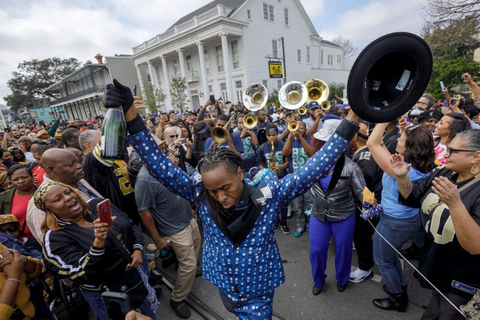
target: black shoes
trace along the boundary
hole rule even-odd
[[[406,312],[408,305],[408,300],[407,287],[402,287],[402,294],[394,294],[389,292],[387,287],[385,284],[383,287],[384,291],[390,296],[388,298],[380,299],[373,299],[373,303],[375,307],[385,310],[396,310],[400,312]]]
[[[317,295],[321,293],[322,290],[317,288],[315,284],[314,284],[312,289],[312,293],[313,295]]]
[[[346,283],[344,284],[346,285],[341,286],[337,280],[337,289],[340,293],[341,292],[345,291],[348,282]]]
[[[172,308],[178,317],[186,319],[190,318],[191,314],[190,308],[187,306],[184,300],[179,302],[175,302],[171,300],[170,301],[169,303]]]

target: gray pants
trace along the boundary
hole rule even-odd
[[[305,210],[308,205],[312,203],[313,198],[312,194],[310,190],[308,190],[308,191],[291,201],[290,206],[291,204],[293,213],[297,215],[297,228],[304,230],[305,230],[307,224],[306,219]]]

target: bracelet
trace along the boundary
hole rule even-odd
[[[162,238],[162,236],[159,236],[158,238],[154,240],[154,244],[158,243]]]
[[[9,278],[4,281],[11,281],[16,282],[20,284],[21,284],[21,281],[19,279],[13,278]]]

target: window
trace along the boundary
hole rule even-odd
[[[284,8],[284,11],[285,25],[287,25],[288,27],[289,23],[288,8]]]
[[[306,48],[306,62],[309,63],[311,62],[310,52],[310,48],[308,45]]]
[[[337,64],[341,64],[341,55],[337,55]]]
[[[212,85],[209,85],[209,94],[212,95],[213,93]]]
[[[329,65],[333,65],[333,55],[329,55],[331,54],[327,55],[327,64]]]
[[[247,11],[247,19],[250,20],[251,20],[251,11],[249,8]]]
[[[323,50],[321,50],[320,55],[320,62],[323,66],[324,62],[324,54]]]
[[[263,8],[264,18],[265,20],[274,21],[274,7],[265,3],[263,3]]]
[[[228,101],[227,90],[226,83],[222,83],[220,84],[221,88],[221,92],[222,98],[224,102]]]
[[[211,73],[210,65],[210,61],[208,53],[208,50],[204,50],[205,61],[206,71],[209,76]]]
[[[262,80],[262,84],[266,87],[267,87],[268,81],[269,80]]]
[[[239,67],[239,57],[238,46],[238,42],[239,41],[235,40],[231,42],[232,58],[233,65],[233,69],[238,69]]]
[[[241,102],[243,97],[242,82],[240,79],[239,81],[235,81],[236,93],[237,102]]]
[[[178,75],[178,70],[179,72],[178,65],[178,60],[174,59],[176,60],[173,60],[173,64],[174,76],[177,77]]]
[[[186,58],[186,59],[187,70],[190,74],[192,70],[191,65],[191,55],[187,55]]]
[[[279,79],[278,81],[277,79],[277,89],[280,90],[282,86],[283,80]]]
[[[277,58],[278,54],[278,49],[277,40],[272,40],[272,56],[273,58]]]
[[[301,51],[299,48],[297,51],[297,62],[299,62],[300,64],[301,60]]]
[[[224,70],[224,65],[223,56],[222,47],[220,46],[216,46],[216,57],[218,72],[223,72]]]

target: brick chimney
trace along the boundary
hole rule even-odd
[[[97,60],[98,64],[103,64],[103,57],[102,55],[98,53],[94,58]]]

